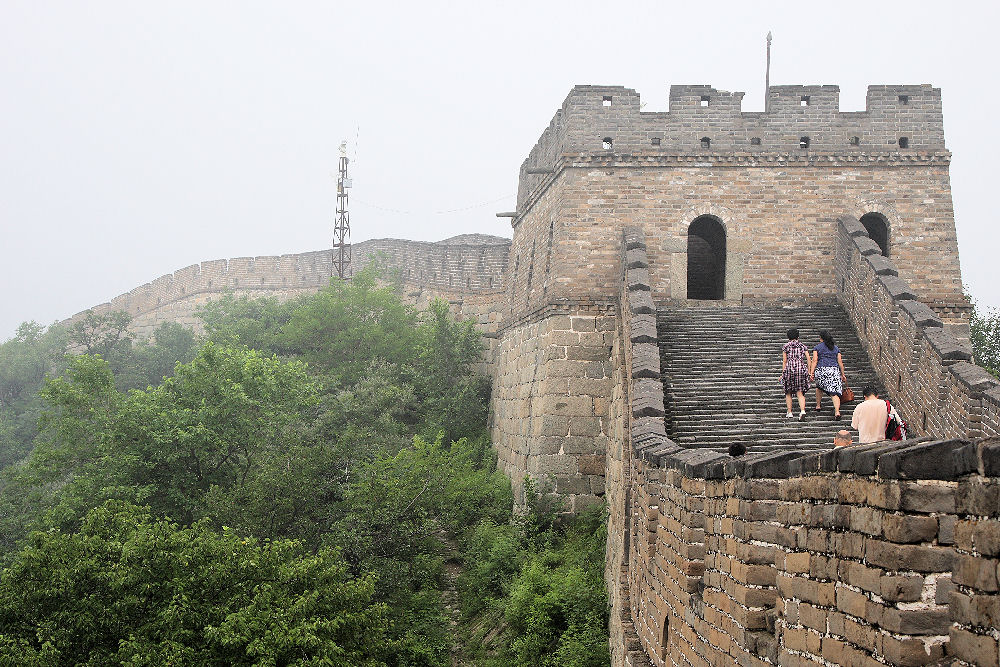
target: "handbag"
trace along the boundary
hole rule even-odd
[[[843,393],[842,398],[842,402],[852,402],[856,399],[853,391],[850,387],[846,387]]]
[[[890,403],[886,399],[887,415],[887,422],[885,434],[885,439],[897,441],[902,440],[906,440],[907,423],[901,419],[892,407]]]

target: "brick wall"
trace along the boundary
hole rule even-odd
[[[575,511],[603,496],[605,491],[605,458],[612,426],[610,407],[612,392],[612,350],[616,318],[613,311],[576,304],[564,308],[548,310],[507,326],[499,332],[494,356],[490,424],[491,433],[501,467],[513,481],[516,500],[523,503],[523,479],[526,474],[540,482],[542,491],[558,493],[568,500],[570,510]]]
[[[627,594],[628,615],[639,650],[618,650],[613,665],[773,664],[900,665],[936,664],[947,656],[967,665],[997,665],[998,556],[1000,551],[1000,442],[928,441],[858,446],[803,456],[798,453],[764,454],[737,460],[724,455],[676,449],[664,438],[648,438],[641,444],[632,443],[628,519]]]
[[[839,216],[878,213],[886,219],[893,261],[921,298],[942,310],[964,307],[948,169],[950,158],[944,144],[940,91],[929,86],[872,86],[865,112],[842,113],[838,109],[838,89],[833,86],[784,86],[772,88],[767,113],[742,113],[739,93],[728,93],[705,86],[672,86],[669,113],[642,113],[637,93],[621,87],[577,86],[522,165],[508,285],[509,316],[516,319],[547,304],[584,297],[609,303],[616,298],[618,239],[623,227],[637,225],[645,230],[651,264],[651,284],[656,301],[687,299],[688,227],[700,215],[714,216],[726,230],[725,298],[739,303],[790,302],[832,299],[835,294],[833,262]],[[810,137],[809,148],[798,148],[802,136]],[[711,138],[710,148],[701,148],[701,137]],[[899,146],[900,135],[910,140],[907,149]],[[613,147],[605,151],[602,140],[612,139]]]
[[[832,300],[836,294],[834,258],[837,239],[837,219],[848,212],[856,217],[875,210],[890,219],[893,261],[922,300],[947,306],[964,302],[946,163],[865,163],[813,158],[784,162],[743,162],[729,157],[666,160],[658,157],[577,155],[566,158],[559,172],[516,221],[511,251],[511,275],[508,285],[511,316],[518,317],[542,305],[583,296],[607,302],[615,300],[619,235],[625,226],[638,225],[645,231],[651,267],[650,276],[655,301],[681,301],[687,298],[688,228],[697,217],[708,214],[721,222],[726,231],[726,299],[746,303]]]
[[[998,434],[1000,420],[1000,382],[973,363],[971,348],[959,337],[969,326],[958,319],[958,309],[951,309],[949,325],[921,300],[892,260],[883,257],[858,220],[843,216],[838,223],[837,248],[835,259],[838,293],[881,381],[896,397],[897,407],[909,423],[912,433],[949,437],[979,437]]]
[[[197,329],[201,324],[195,313],[197,309],[227,291],[242,295],[276,297],[283,300],[315,291],[328,283],[334,272],[330,250],[288,255],[236,258],[203,262],[161,277],[91,309],[98,313],[122,309],[133,317],[132,329],[139,336],[149,336],[162,322],[175,321]],[[407,301],[422,306],[435,297],[448,299],[457,315],[474,318],[484,332],[495,332],[500,325],[509,242],[502,238],[474,236],[436,243],[381,239],[354,244],[352,262],[355,270],[377,259],[400,281]]]

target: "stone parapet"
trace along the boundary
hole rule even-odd
[[[878,443],[809,454],[790,452],[734,458],[721,454],[681,450],[661,436],[632,440],[626,533],[628,595],[617,598],[629,605],[628,622],[642,651],[618,650],[613,665],[735,664],[930,665],[951,658],[959,665],[997,665],[998,558],[1000,551],[1000,445],[997,441],[935,440]]]
[[[89,310],[99,314],[116,310],[126,311],[133,319],[132,331],[141,337],[149,336],[162,322],[173,321],[198,329],[201,324],[195,311],[228,291],[240,295],[278,298],[284,300],[315,291],[328,284],[333,274],[332,250],[296,254],[213,260],[189,266],[135,288]],[[353,265],[356,270],[374,261],[381,261],[389,275],[399,282],[407,301],[424,306],[431,298],[442,298],[450,302],[456,314],[473,318],[484,332],[495,332],[500,326],[510,241],[499,237],[470,235],[437,243],[384,239],[365,241],[353,245]],[[65,322],[70,323],[85,313],[78,313]]]
[[[529,196],[547,179],[562,155],[585,153],[599,157],[614,155],[685,155],[693,160],[721,153],[730,160],[734,153],[747,153],[749,158],[768,155],[810,156],[813,152],[856,157],[865,160],[872,156],[900,155],[904,160],[917,153],[929,154],[945,152],[940,89],[925,85],[869,86],[865,112],[840,112],[838,86],[771,86],[765,113],[741,111],[743,93],[722,91],[705,85],[675,85],[670,88],[670,109],[666,112],[643,112],[637,91],[619,86],[575,86],[521,166],[517,211],[522,211]]]
[[[845,215],[839,219],[835,259],[838,297],[844,305],[881,381],[895,395],[899,411],[908,417],[911,433],[945,437],[976,438],[1000,433],[1000,382],[973,363],[972,351],[962,334],[968,329],[958,322],[947,325],[936,312],[920,300],[890,259],[882,256],[860,222]]]

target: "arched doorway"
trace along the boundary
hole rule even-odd
[[[869,213],[861,217],[860,221],[867,231],[871,239],[876,242],[880,249],[883,256],[889,257],[889,234],[888,223],[885,217],[877,213]]]
[[[726,252],[726,233],[721,221],[714,217],[705,215],[697,218],[692,222],[688,230],[687,277],[687,298],[694,299],[722,300],[725,294]]]

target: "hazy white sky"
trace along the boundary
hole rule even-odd
[[[352,156],[352,240],[385,237],[436,240],[467,231],[510,236],[509,223],[493,213],[512,209],[519,165],[573,84],[618,84],[638,89],[648,110],[665,109],[669,84],[702,83],[746,92],[744,110],[762,110],[764,35],[773,30],[772,84],[839,84],[842,110],[862,110],[868,83],[930,83],[943,89],[946,141],[953,154],[952,180],[964,280],[983,304],[1000,305],[1000,290],[993,281],[997,239],[993,179],[988,161],[1000,148],[995,118],[1000,108],[995,3],[849,2],[462,2],[52,2],[45,0],[5,0],[0,6],[0,339],[8,338],[22,320],[51,323],[179,268],[208,259],[308,251],[330,246],[338,143],[347,138]]]

